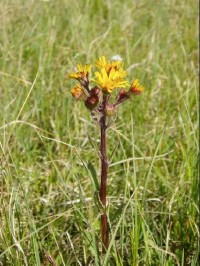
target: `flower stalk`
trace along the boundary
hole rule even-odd
[[[106,211],[106,206],[107,202],[106,198],[107,182],[108,163],[107,159],[106,148],[106,112],[107,96],[103,94],[102,111],[102,116],[100,120],[101,136],[100,148],[101,164],[101,177],[100,192],[99,194],[101,202],[104,208],[104,211],[102,215],[101,213],[101,230],[102,242],[104,246],[105,249],[108,249],[109,243],[109,232],[108,221]]]

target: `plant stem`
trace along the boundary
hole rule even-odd
[[[100,199],[104,207],[104,212],[101,216],[101,231],[102,241],[105,248],[106,249],[108,249],[109,243],[109,231],[107,218],[106,209],[106,197],[107,179],[108,163],[107,159],[106,150],[106,116],[105,111],[107,100],[107,96],[105,95],[103,96],[102,109],[102,116],[100,120],[101,134],[101,142],[100,146],[101,158],[101,175],[100,194]]]

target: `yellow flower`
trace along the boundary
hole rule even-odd
[[[137,79],[135,80],[134,80],[130,88],[130,92],[133,94],[137,94],[137,95],[141,94],[144,89],[144,87],[140,85],[139,80]]]
[[[82,86],[78,84],[71,89],[71,93],[74,98],[78,100],[85,100],[87,96],[86,95],[82,87],[80,87]]]
[[[118,88],[123,88],[129,86],[129,85],[125,79],[124,79],[127,74],[127,73],[123,68],[122,63],[121,61],[111,62],[107,62],[105,56],[101,56],[97,61],[96,65],[99,69],[99,71],[95,72],[95,79],[93,79],[93,81],[99,84],[104,92],[109,93],[111,93],[113,89]]]
[[[87,64],[83,66],[81,64],[77,64],[77,69],[78,67],[79,72],[83,72],[85,74],[89,74],[91,70],[92,65],[91,64]]]
[[[113,89],[118,88],[123,88],[129,86],[128,82],[125,79],[124,81],[124,77],[128,74],[121,68],[118,70],[113,69],[115,68],[111,68],[110,72],[108,74],[105,68],[103,68],[99,71],[101,72],[95,72],[95,75],[96,79],[93,79],[93,81],[99,84],[104,92],[109,93],[111,93]]]
[[[104,68],[106,68],[107,64],[105,56],[103,56],[98,59],[100,60],[97,60],[96,65],[99,69]]]
[[[83,79],[87,78],[91,70],[91,66],[93,65],[87,64],[85,65],[77,64],[77,67],[78,71],[73,73],[69,73],[68,76],[69,78],[76,79]]]
[[[96,65],[100,70],[103,68],[105,68],[107,73],[109,73],[112,68],[115,68],[113,69],[117,70],[121,67],[122,63],[123,62],[119,61],[107,62],[105,56],[103,56],[98,59],[100,60],[97,60]]]

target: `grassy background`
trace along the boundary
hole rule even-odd
[[[54,265],[53,260],[58,265],[197,265],[198,212],[197,167],[198,134],[197,130],[198,84],[197,74],[198,64],[197,26],[198,22],[198,3],[194,0],[144,0],[140,1],[60,0],[43,1],[25,0],[0,0],[0,147],[0,265]],[[116,54],[120,54],[129,73],[130,81],[137,77],[145,88],[144,93],[126,105],[121,106],[117,120],[108,133],[109,156],[117,145],[109,171],[109,216],[112,229],[111,236],[111,248],[105,256],[98,253],[99,237],[99,216],[93,200],[95,189],[93,182],[94,170],[100,168],[97,153],[90,143],[89,136],[95,145],[99,146],[99,130],[82,104],[74,101],[70,94],[70,88],[74,82],[65,78],[67,72],[71,72],[77,63],[95,62],[96,58],[104,54],[108,59]],[[99,177],[99,169],[95,174]]]

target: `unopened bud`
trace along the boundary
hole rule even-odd
[[[85,106],[89,109],[92,110],[98,105],[99,101],[99,97],[96,95],[92,96],[89,96],[85,102]]]
[[[97,86],[95,87],[90,90],[90,96],[92,96],[99,95],[100,91],[100,87],[99,89]]]
[[[119,102],[120,102],[128,98],[129,98],[129,96],[126,90],[122,89],[121,89],[118,94],[116,98],[116,101]]]
[[[109,104],[108,106],[107,104],[105,111],[106,115],[110,117],[111,116],[115,115],[116,113],[116,109],[114,105]]]

